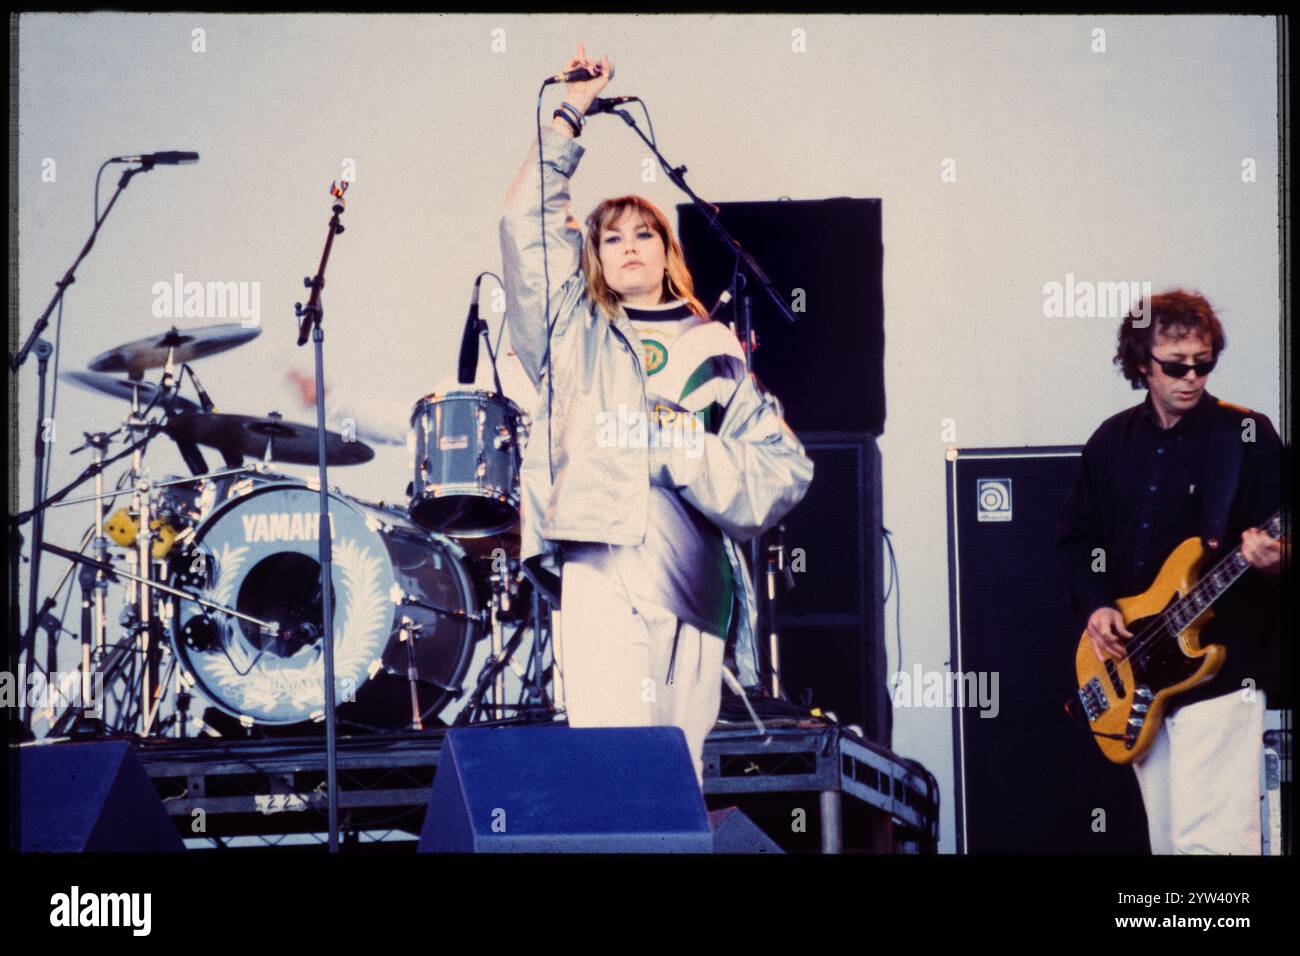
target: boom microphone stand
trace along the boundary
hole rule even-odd
[[[68,287],[75,282],[75,271],[93,247],[100,229],[122,193],[136,174],[151,171],[156,163],[152,157],[141,157],[139,166],[126,170],[122,175],[114,193],[102,214],[98,216],[88,239],[74,261],[56,285],[56,292],[34,325],[26,341],[17,354],[10,357],[10,373],[16,375],[34,350],[38,360],[38,387],[36,407],[36,428],[31,543],[27,627],[25,631],[18,626],[19,583],[22,536],[15,521],[10,521],[10,599],[11,603],[10,638],[10,653],[13,672],[19,674],[19,687],[26,689],[29,669],[33,667],[35,624],[38,619],[37,601],[43,538],[44,514],[40,506],[45,468],[46,442],[43,432],[46,400],[48,361],[53,349],[41,336],[48,326],[50,316],[61,301]],[[23,709],[23,726],[29,733],[31,728],[31,709]],[[26,656],[19,671],[19,657]]]
[[[329,487],[327,477],[323,358],[323,340],[321,294],[325,281],[325,273],[335,236],[345,231],[339,220],[345,208],[344,195],[350,183],[342,181],[341,185],[332,182],[329,193],[334,199],[324,248],[316,276],[304,278],[304,285],[311,290],[307,306],[295,302],[295,314],[299,319],[298,347],[304,345],[310,333],[314,347],[318,441],[319,521],[319,550],[323,612],[324,680],[327,766],[328,847],[330,853],[338,853],[338,815],[336,709],[334,655],[335,636],[332,585],[332,537],[329,514]]]

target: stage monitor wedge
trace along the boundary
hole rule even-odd
[[[449,729],[440,755],[419,843],[419,852],[484,853],[712,853],[714,838],[683,732],[675,727],[570,728],[555,724],[519,727],[473,727]]]
[[[30,745],[20,748],[18,764],[20,796],[19,845],[22,852],[70,853],[183,852],[185,845],[168,815],[157,792],[128,743],[119,741]]]

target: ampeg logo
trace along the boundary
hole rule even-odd
[[[1008,478],[1002,479],[977,479],[977,521],[982,522],[1008,522],[1012,520],[1012,480]]]

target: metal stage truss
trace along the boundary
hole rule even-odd
[[[938,808],[926,771],[839,725],[817,720],[783,720],[759,733],[753,726],[719,726],[706,738],[705,751],[705,796],[792,793],[818,793],[821,850],[834,853],[843,849],[843,797],[855,799],[889,820],[901,837],[900,846],[927,847],[936,831]],[[325,750],[321,739],[152,738],[134,741],[135,750],[178,830],[191,844],[224,845],[231,841],[321,832],[326,804]],[[341,738],[338,745],[338,803],[345,827],[355,833],[387,831],[418,833],[443,744],[444,728],[425,732]]]

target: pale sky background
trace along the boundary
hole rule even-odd
[[[25,336],[90,230],[95,169],[109,156],[167,149],[198,150],[203,161],[137,176],[119,201],[66,299],[61,368],[81,368],[103,350],[172,325],[152,314],[154,283],[185,280],[259,283],[262,335],[253,343],[195,367],[221,410],[310,420],[283,379],[287,367],[310,369],[310,351],[293,347],[302,276],[315,271],[329,214],[326,189],[352,159],[356,175],[325,289],[327,374],[333,388],[391,402],[401,412],[452,375],[471,284],[479,270],[501,270],[496,225],[500,203],[533,138],[537,83],[561,69],[580,39],[593,57],[607,51],[618,73],[607,95],[636,94],[648,101],[660,145],[702,196],[715,201],[882,197],[884,214],[888,422],[883,440],[885,524],[894,532],[903,587],[902,666],[944,671],[949,657],[943,419],[954,418],[959,447],[1081,444],[1103,418],[1140,400],[1111,365],[1116,319],[1043,317],[1043,284],[1067,277],[1199,288],[1221,312],[1229,343],[1210,390],[1278,420],[1280,405],[1275,22],[1255,17],[502,16],[256,16],[93,14],[20,17],[18,162],[19,332]],[[593,119],[581,140],[587,151],[574,181],[574,211],[580,219],[602,197],[636,191],[670,211],[681,197],[666,179],[642,183],[642,144],[618,120]],[[947,709],[897,709],[893,749],[928,766],[942,785],[942,849],[953,849],[951,719]],[[126,405],[60,384],[51,488],[78,474],[87,456],[68,456],[84,431],[114,428]],[[409,476],[405,449],[384,447],[370,465],[332,471],[332,482],[358,498],[400,500]],[[35,359],[19,378],[23,508],[29,506]],[[91,513],[63,508],[46,526],[51,541],[73,547]],[[150,455],[155,477],[185,472],[169,448]],[[46,558],[41,581],[52,585],[66,565]],[[887,641],[891,670],[897,668],[892,607]],[[105,203],[117,180],[112,167],[100,185]],[[955,160],[956,181],[940,179],[944,160]],[[794,31],[805,31],[806,51],[792,50]],[[1242,181],[1246,160],[1255,163],[1255,182]],[[177,319],[182,328],[222,319]],[[523,377],[505,371],[509,394]]]

